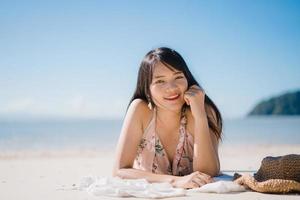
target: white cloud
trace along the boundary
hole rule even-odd
[[[118,98],[114,99],[110,99],[96,98],[94,99],[88,98],[82,95],[76,95],[71,97],[62,99],[57,98],[53,100],[48,99],[44,99],[29,97],[24,97],[16,98],[12,100],[6,102],[2,102],[2,105],[0,109],[0,115],[4,116],[22,116],[45,117],[61,117],[96,118],[119,118],[124,116],[126,110],[127,102]]]
[[[74,97],[70,100],[69,107],[70,105],[69,109],[71,110],[68,110],[72,113],[76,114],[76,113],[80,114],[81,113],[85,113],[85,112],[87,108],[87,103],[86,99],[82,96],[76,96],[78,97]]]
[[[33,109],[34,107],[35,102],[33,98],[27,97],[23,97],[25,98],[15,99],[7,103],[7,105],[2,107],[1,111],[4,112],[9,112],[7,113],[14,112],[26,112]]]

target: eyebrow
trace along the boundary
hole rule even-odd
[[[159,76],[154,76],[154,79],[165,77],[166,76],[161,75]],[[184,73],[179,71],[178,72],[174,72],[173,75],[180,74]]]

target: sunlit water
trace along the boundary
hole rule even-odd
[[[29,150],[50,149],[66,149],[70,148],[77,149],[91,149],[114,148],[118,139],[122,124],[122,120],[26,120],[0,120],[0,150],[21,150],[25,149]],[[223,144],[292,144],[300,145],[300,117],[250,117],[248,118],[224,120],[224,131]]]

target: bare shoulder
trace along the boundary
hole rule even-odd
[[[144,127],[146,127],[151,118],[152,114],[151,110],[149,109],[147,104],[144,100],[140,99],[137,99],[133,100],[128,109],[128,114],[132,114],[134,118],[139,119],[138,121],[140,122],[143,130],[144,130]]]
[[[147,106],[146,102],[144,100],[140,99],[136,99],[134,100],[133,100],[129,106],[128,110],[129,112],[133,112],[140,117],[144,115],[149,109]]]

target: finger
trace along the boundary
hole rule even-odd
[[[197,93],[203,93],[201,94],[205,95],[205,91],[203,89],[199,88],[191,88],[187,91],[191,91]]]
[[[200,187],[196,182],[192,181],[191,181],[189,185],[189,188],[196,188]]]
[[[199,182],[206,184],[211,182],[210,179],[207,178],[201,175],[199,175],[196,177],[194,178],[201,181]]]
[[[198,85],[194,84],[195,85],[191,85],[190,88],[200,88]]]
[[[203,173],[199,172],[199,175],[198,173],[196,177],[198,178],[196,179],[200,179],[203,183],[204,181],[204,184],[211,183],[212,182],[211,177]]]
[[[195,94],[195,92],[189,91],[188,91],[184,93],[186,94],[184,95],[194,96]]]
[[[196,94],[205,94],[203,90],[194,88],[192,88],[188,90],[188,92],[192,92]]]
[[[201,173],[199,171],[195,171],[191,174],[198,175]]]
[[[191,94],[192,96],[199,95],[201,94],[202,96],[206,94],[202,91],[197,89],[189,89],[189,90],[184,93]]]
[[[212,183],[210,182],[212,181],[206,178],[207,177],[202,177],[201,179],[204,184]]]
[[[192,88],[189,88],[185,91],[199,91],[199,89],[191,87]]]
[[[213,178],[209,175],[202,172],[199,172],[199,173],[208,179],[209,179]]]
[[[185,96],[184,95],[184,99],[188,106],[189,105],[190,105],[189,99]]]
[[[212,182],[211,177],[204,174],[201,174],[197,177],[199,178],[205,182],[205,184],[210,183]]]
[[[185,97],[184,99],[187,105],[190,105],[190,103],[189,99]]]
[[[205,177],[203,176],[201,172],[197,171],[193,173],[193,178],[192,180],[196,182],[199,186],[201,186],[209,182],[209,180]]]
[[[197,85],[192,85],[190,88],[198,90],[203,90]]]
[[[192,178],[193,177],[197,177],[200,173],[199,171],[193,171],[195,172],[191,173]]]
[[[198,187],[200,187],[204,185],[205,184],[207,183],[198,177],[195,177],[192,181],[198,185]]]
[[[188,91],[184,93],[184,95],[188,95],[192,96],[192,92],[188,92]]]

